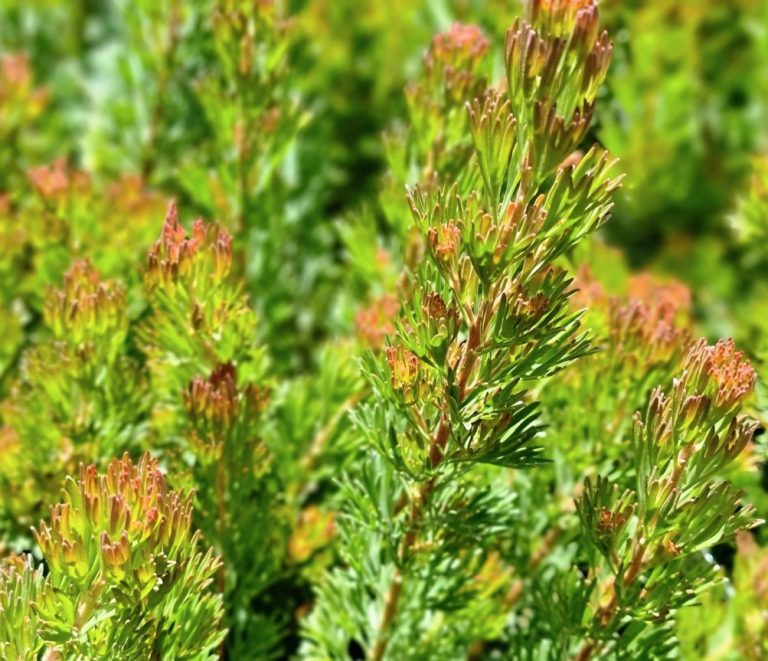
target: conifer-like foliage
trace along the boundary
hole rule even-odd
[[[206,592],[220,563],[210,552],[200,551],[200,533],[191,531],[192,497],[168,489],[156,462],[145,456],[137,466],[127,457],[112,462],[103,476],[97,473],[95,466],[82,467],[78,480],[67,478],[63,503],[53,506],[50,525],[42,522],[34,532],[49,573],[45,576],[33,567],[33,559],[11,558],[2,569],[4,634],[3,651],[5,658],[35,659],[42,650],[55,658],[91,659],[98,658],[210,658],[223,636],[221,596]]]
[[[542,461],[539,403],[531,389],[591,350],[589,340],[579,328],[581,315],[569,305],[573,282],[558,260],[608,218],[611,194],[619,182],[609,157],[597,147],[564,163],[582,140],[612,51],[607,35],[599,32],[597,7],[589,3],[535,3],[527,19],[519,20],[508,32],[505,51],[506,88],[488,88],[467,103],[467,126],[474,148],[455,180],[440,181],[438,172],[409,191],[412,216],[424,254],[404,275],[401,311],[385,351],[368,357],[366,367],[375,397],[357,413],[357,422],[372,448],[365,471],[342,492],[349,504],[342,545],[350,569],[338,571],[332,584],[323,590],[308,629],[314,644],[306,653],[342,657],[352,641],[363,647],[370,659],[397,658],[415,649],[425,656],[456,655],[475,638],[483,638],[494,619],[474,617],[478,596],[471,583],[495,543],[514,523],[513,494],[494,488],[493,481],[474,478],[473,466],[480,464],[519,468],[534,466]],[[456,62],[471,61],[486,49],[478,31],[456,27],[435,42],[425,75],[435,77],[434,63],[445,50],[457,53]],[[451,92],[468,94],[471,84],[455,85],[456,71],[444,63],[444,83]],[[329,624],[344,604],[349,624],[340,631]],[[444,613],[458,611],[463,615],[449,618]],[[369,534],[377,532],[373,549]]]
[[[765,0],[620,3],[594,0],[392,0],[380,4],[355,0],[109,0],[103,3],[3,0],[0,13],[0,659],[432,660],[763,659],[768,653],[766,389],[768,350],[768,165],[757,149],[768,133]]]

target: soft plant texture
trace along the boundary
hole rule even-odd
[[[563,659],[762,659],[768,655],[765,419],[768,348],[768,168],[766,164],[768,4],[765,0],[619,2],[588,0],[204,0],[4,1],[0,3],[0,659]]]
[[[98,658],[134,659],[139,658],[188,659],[212,658],[223,636],[221,596],[206,591],[221,561],[209,551],[202,553],[199,532],[191,531],[192,497],[168,489],[156,461],[146,456],[136,465],[128,457],[110,462],[106,474],[100,475],[94,466],[81,467],[79,479],[67,478],[63,502],[51,508],[51,525],[41,522],[34,534],[49,572],[44,576],[31,558],[11,557],[1,569],[4,631],[2,649],[5,658],[34,659],[42,649],[47,658],[93,659]]]

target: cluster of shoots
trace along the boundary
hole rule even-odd
[[[220,459],[225,445],[238,442],[233,435],[244,426],[248,428],[258,417],[265,407],[269,396],[269,391],[254,384],[248,384],[238,389],[236,369],[230,362],[218,366],[207,378],[195,377],[189,385],[185,395],[185,404],[192,427],[194,436],[203,457],[210,461]]]
[[[209,552],[202,552],[199,533],[192,531],[192,497],[169,489],[156,461],[146,455],[136,465],[126,456],[110,463],[103,475],[93,466],[81,467],[79,479],[67,478],[63,502],[51,508],[50,523],[41,522],[34,533],[47,568],[45,577],[28,562],[19,560],[0,571],[3,587],[3,622],[14,634],[3,638],[6,649],[18,653],[11,658],[34,659],[43,650],[52,658],[100,658],[108,654],[127,659],[156,655],[173,660],[213,653],[223,636],[221,598],[209,589],[220,561]]]
[[[758,423],[741,415],[740,409],[755,387],[756,378],[754,370],[730,341],[720,341],[712,347],[702,340],[692,345],[679,373],[668,389],[655,388],[644,412],[636,415],[632,437],[634,485],[623,491],[600,476],[596,482],[587,481],[584,494],[577,504],[584,532],[604,561],[595,565],[596,588],[594,618],[579,658],[585,658],[616,648],[617,632],[628,617],[663,623],[678,608],[694,600],[699,592],[716,581],[715,570],[701,552],[758,524],[753,507],[742,503],[740,492],[718,476],[743,453],[752,441]]]
[[[416,237],[401,282],[400,310],[384,354],[371,354],[366,366],[375,397],[357,412],[358,422],[377,455],[395,471],[397,490],[385,496],[385,483],[363,481],[366,495],[348,496],[362,502],[371,497],[371,510],[356,505],[349,519],[385,530],[379,574],[356,562],[331,590],[342,592],[357,581],[382,594],[370,605],[348,596],[360,611],[347,633],[366,650],[368,659],[399,658],[416,644],[430,655],[429,629],[440,622],[440,609],[469,607],[454,589],[457,572],[470,584],[490,531],[482,521],[484,510],[504,509],[504,497],[486,489],[476,492],[469,467],[485,464],[519,468],[537,465],[541,457],[538,404],[530,388],[590,351],[588,339],[579,329],[581,314],[571,308],[572,280],[558,259],[604,223],[611,209],[611,193],[620,185],[610,158],[597,147],[573,158],[587,130],[599,86],[606,73],[612,49],[606,35],[600,33],[595,3],[533,3],[528,19],[518,21],[508,32],[505,53],[507,84],[489,88],[477,75],[489,45],[477,28],[457,26],[435,39],[426,62],[425,82],[412,88],[409,99],[422,107],[410,110],[418,135],[425,136],[426,171],[408,195],[413,221],[409,234]],[[429,112],[444,113],[432,126],[446,138],[454,132],[472,137],[468,152],[453,161],[454,170],[435,158],[436,133],[425,132]],[[324,610],[337,598],[324,591],[307,630],[320,655],[337,655],[350,639],[332,640],[323,629]],[[453,95],[471,95],[461,112],[427,101],[435,85]],[[443,653],[467,637],[467,631],[443,630]],[[352,545],[356,538],[353,524],[342,536]],[[394,504],[382,511],[377,503],[389,496]],[[362,613],[378,612],[374,625]],[[475,510],[465,500],[476,498]]]
[[[87,260],[81,260],[74,263],[64,277],[63,289],[52,288],[47,295],[44,308],[44,318],[54,337],[77,349],[82,353],[87,346],[111,348],[113,356],[104,356],[107,360],[114,357],[114,351],[120,349],[127,333],[128,327],[124,289],[114,281],[102,281],[100,275]]]
[[[190,237],[179,222],[177,207],[173,203],[169,209],[160,239],[155,243],[149,253],[146,277],[149,287],[173,288],[178,282],[183,282],[187,288],[197,290],[202,289],[201,296],[205,296],[205,288],[222,282],[230,270],[232,259],[232,238],[226,231],[213,224],[206,225],[201,219],[195,220]]]
[[[4,138],[14,142],[18,139],[17,135],[20,128],[38,118],[47,104],[49,95],[45,88],[39,88],[34,85],[31,67],[28,59],[24,54],[18,53],[0,55],[0,133]]]
[[[240,283],[232,274],[233,248],[231,235],[217,224],[196,219],[190,233],[181,225],[175,204],[170,204],[160,238],[150,248],[144,278],[144,285],[153,313],[139,328],[141,343],[149,359],[154,382],[166,406],[179,410],[183,408],[183,391],[194,377],[212,371],[222,363],[233,362],[253,375],[261,370],[261,348],[253,342],[256,331],[256,318]]]

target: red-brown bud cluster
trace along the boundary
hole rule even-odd
[[[453,24],[449,30],[434,37],[431,47],[427,55],[427,61],[433,65],[439,64],[457,69],[471,69],[489,51],[490,43],[477,25],[466,25],[458,22]]]
[[[200,218],[194,222],[190,237],[180,223],[176,205],[171,203],[166,218],[161,237],[150,250],[148,258],[147,280],[150,286],[174,286],[181,282],[190,287],[207,287],[212,286],[224,280],[230,270],[232,259],[232,236],[214,223],[206,224]]]
[[[74,192],[85,193],[90,185],[89,177],[83,172],[71,169],[64,159],[58,159],[49,165],[43,165],[27,170],[27,176],[28,180],[39,194],[44,198],[50,200],[59,198]]]
[[[518,318],[526,320],[537,320],[549,310],[550,303],[549,299],[541,292],[537,293],[531,298],[524,288],[517,286],[510,301],[510,313]]]
[[[425,298],[422,305],[422,310],[426,319],[445,320],[456,313],[449,310],[441,296],[434,292],[429,292]]]
[[[665,305],[648,305],[634,299],[627,302],[612,299],[609,308],[609,346],[611,353],[623,361],[636,363],[641,367],[648,367],[655,364],[674,362],[676,356],[690,344],[691,339],[688,330],[677,326],[673,315]]]
[[[427,239],[432,250],[437,260],[443,262],[451,262],[456,259],[459,255],[461,247],[461,232],[459,228],[452,220],[447,223],[443,223],[437,227],[433,227],[428,230]]]
[[[421,382],[421,368],[419,358],[410,351],[401,346],[389,346],[386,355],[391,377],[391,384],[393,389],[401,393],[406,402],[413,402],[418,399]]]
[[[87,173],[74,169],[63,159],[58,159],[48,165],[42,165],[29,169],[26,173],[28,181],[39,195],[45,200],[59,205],[63,205],[74,196],[86,196],[91,186],[91,180]]]
[[[670,322],[674,320],[680,312],[688,312],[691,305],[691,291],[685,284],[672,280],[663,282],[648,273],[641,273],[633,276],[629,279],[627,291],[628,297],[656,307],[658,316]]]
[[[418,328],[410,330],[410,340],[414,340],[418,335],[421,339],[422,345],[418,348],[412,347],[419,355],[432,354],[434,358],[442,362],[461,325],[461,316],[456,308],[448,305],[438,293],[430,292],[421,300],[421,320],[412,319],[410,323]]]
[[[236,382],[236,372],[234,366],[230,363],[225,363],[216,368],[207,380],[198,376],[189,385],[186,395],[186,407],[194,421],[205,421],[216,428],[227,429],[233,424],[237,416],[239,408],[238,393]]]
[[[740,352],[736,351],[731,340],[722,340],[712,347],[702,339],[690,349],[680,377],[674,380],[671,391],[666,395],[659,387],[652,392],[645,417],[636,416],[634,434],[637,447],[654,447],[667,461],[667,476],[654,487],[653,498],[659,503],[664,502],[684,479],[695,480],[735,460],[751,442],[758,423],[738,414],[739,406],[752,391],[755,384],[755,372]]]
[[[444,94],[455,104],[461,104],[477,95],[481,90],[478,74],[482,61],[489,49],[490,43],[477,26],[455,23],[447,32],[436,35],[425,58],[425,66],[428,86],[432,95]]]
[[[265,407],[269,396],[269,390],[250,384],[238,389],[236,369],[232,363],[225,363],[218,366],[208,378],[195,377],[185,391],[185,405],[194,428],[194,439],[201,453],[201,458],[207,461],[217,460],[221,455],[224,443],[236,431],[241,420],[247,423],[261,413]]]
[[[756,383],[756,373],[742,352],[736,350],[733,340],[720,340],[713,346],[708,345],[702,338],[691,350],[686,358],[683,379],[687,390],[711,397],[716,408],[722,411],[729,411],[735,408],[751,395]]]
[[[604,507],[600,509],[598,524],[598,533],[603,534],[612,535],[626,523],[626,516],[621,512],[615,512],[610,509]]]
[[[578,291],[574,298],[575,304],[597,310],[605,310],[607,326],[607,348],[612,359],[646,370],[655,365],[666,365],[672,368],[681,359],[692,343],[692,338],[685,322],[690,306],[690,292],[685,285],[675,282],[662,282],[647,274],[640,274],[629,279],[627,298],[612,297],[606,294],[603,288],[589,273],[587,269],[582,269],[577,280]]]
[[[383,347],[385,338],[395,332],[394,322],[400,307],[397,299],[391,295],[385,295],[376,299],[368,306],[357,313],[356,318],[356,329],[359,340],[368,347],[375,349]]]
[[[14,123],[31,119],[38,115],[46,105],[48,97],[46,90],[41,88],[34,88],[29,61],[25,54],[15,53],[0,56],[0,127],[9,122]]]
[[[530,21],[538,29],[555,36],[567,36],[576,29],[582,29],[586,26],[594,26],[595,32],[597,28],[597,2],[593,0],[530,0]]]

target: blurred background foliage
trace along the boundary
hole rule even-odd
[[[287,0],[271,3],[273,11],[248,26],[227,25],[223,17],[237,2],[108,2],[36,0],[24,3],[4,0],[0,6],[0,46],[4,53],[3,188],[25,182],[27,169],[62,159],[100,182],[111,183],[128,174],[157,190],[189,203],[191,212],[223,220],[248,252],[249,289],[267,294],[269,332],[296,369],[308,365],[314,342],[341,328],[350,315],[337,308],[343,258],[335,223],[367,208],[377,215],[377,191],[387,163],[382,135],[407,121],[406,85],[417,73],[430,37],[456,20],[478,24],[495,45],[498,78],[502,37],[521,7],[515,0],[395,0],[385,3],[314,0]],[[592,136],[621,159],[626,181],[605,239],[619,247],[632,267],[651,267],[688,281],[697,293],[698,314],[712,325],[713,334],[730,330],[731,292],[744,290],[739,272],[729,266],[743,251],[728,221],[750,184],[753,156],[768,148],[768,10],[763,0],[602,2],[603,21],[614,38],[615,53]]]
[[[353,360],[365,348],[380,346],[394,304],[384,296],[397,280],[410,216],[403,189],[422,175],[426,156],[409,130],[419,103],[408,105],[432,36],[459,21],[478,25],[491,43],[488,76],[501,80],[504,33],[522,9],[516,0],[109,0],[0,0],[0,462],[0,487],[5,489],[0,549],[30,549],[29,527],[58,488],[58,480],[81,460],[104,461],[122,452],[157,446],[160,435],[173,437],[166,461],[186,466],[185,481],[200,487],[184,436],[183,405],[150,383],[144,367],[187,361],[197,369],[173,376],[184,381],[236,355],[202,356],[170,339],[161,359],[143,345],[142,332],[160,307],[142,280],[147,252],[160,234],[169,199],[177,200],[185,223],[198,215],[217,223],[233,236],[232,274],[245,284],[226,295],[248,301],[258,316],[239,329],[259,349],[254,379],[267,380],[272,398],[258,429],[277,473],[247,499],[276,503],[273,525],[275,557],[228,588],[238,595],[234,645],[253,646],[242,618],[305,608],[312,582],[331,562],[332,500],[339,471],[356,462],[358,447],[346,415],[366,394]],[[764,0],[604,0],[601,16],[615,43],[614,57],[587,143],[597,141],[618,157],[626,178],[607,228],[574,256],[610,294],[627,295],[639,270],[687,285],[686,323],[708,338],[731,336],[755,360],[763,383],[768,374],[768,6]],[[79,375],[76,395],[50,386],[47,360],[78,353],[67,329],[56,328],[46,307],[46,292],[63,290],[73,262],[86,258],[104,281],[118,282],[124,296],[116,348],[100,359],[113,372],[109,378],[91,366]],[[765,594],[750,600],[711,599],[750,640],[766,640],[750,610]],[[750,538],[740,539],[733,581],[746,584],[765,563],[765,552]],[[297,647],[296,622],[275,621],[262,641],[265,654]],[[765,517],[767,478],[742,484]],[[695,630],[683,643],[700,652],[719,643],[696,639],[697,630],[684,616],[679,626]],[[225,538],[220,545],[242,555],[241,541]],[[754,406],[761,418],[768,412],[764,391]],[[138,384],[126,394],[125,377]],[[39,441],[39,454],[23,454]]]

